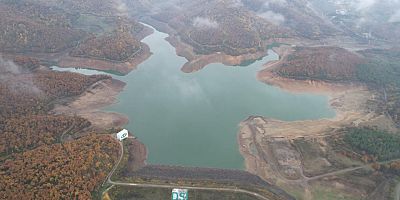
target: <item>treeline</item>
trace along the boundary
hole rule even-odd
[[[119,146],[117,141],[108,135],[89,135],[74,141],[69,142],[62,144],[44,145],[33,150],[18,154],[14,154],[12,158],[5,161],[0,165],[0,195],[2,199],[92,199],[91,192],[106,178],[107,174],[117,159],[119,151]]]
[[[344,141],[351,147],[356,151],[362,154],[366,154],[374,157],[376,160],[381,161],[389,160],[393,159],[400,158],[400,136],[396,135],[383,131],[367,128],[351,128],[347,130],[344,136]]]

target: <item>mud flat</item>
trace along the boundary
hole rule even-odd
[[[92,123],[93,128],[100,130],[103,130],[115,127],[120,127],[128,123],[129,119],[125,116],[117,113],[100,111],[101,109],[115,102],[116,100],[116,96],[121,92],[125,85],[122,81],[120,81],[113,79],[107,79],[98,82],[94,84],[87,90],[79,96],[72,99],[67,99],[64,103],[56,104],[52,111],[56,114],[60,114],[77,115],[87,119]]]

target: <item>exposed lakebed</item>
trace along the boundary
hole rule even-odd
[[[256,74],[266,62],[278,59],[278,55],[272,51],[262,59],[254,62],[247,66],[226,66],[222,64],[210,64],[200,71],[192,73],[183,73],[180,69],[187,59],[176,55],[175,49],[164,39],[169,35],[157,31],[143,40],[150,48],[153,55],[126,76],[111,75],[127,84],[118,97],[118,102],[104,109],[129,116],[130,122],[126,127],[138,137],[148,148],[148,163],[159,164],[240,169],[244,168],[243,159],[239,152],[236,138],[239,123],[251,115],[259,115],[284,120],[306,120],[335,117],[335,112],[329,107],[328,96],[309,94],[294,94],[263,83],[256,79]],[[61,71],[74,71],[85,74],[91,74],[106,73],[92,70],[70,68],[66,69],[54,68]]]

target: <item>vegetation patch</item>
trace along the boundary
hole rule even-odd
[[[352,128],[347,131],[344,137],[344,141],[346,142],[357,151],[364,152],[373,156],[378,160],[381,161],[395,159],[400,157],[400,136],[392,134],[386,132],[367,128]]]

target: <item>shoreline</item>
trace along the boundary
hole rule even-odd
[[[202,69],[208,65],[214,63],[221,63],[225,65],[233,66],[242,64],[243,62],[255,60],[262,58],[268,54],[268,48],[264,51],[259,51],[255,53],[250,53],[244,54],[237,56],[233,56],[229,55],[219,52],[214,53],[205,55],[195,53],[193,47],[186,43],[181,41],[175,30],[171,28],[168,24],[159,21],[149,17],[143,18],[144,22],[152,26],[158,30],[164,33],[168,34],[168,36],[165,40],[169,42],[171,46],[175,48],[176,55],[183,57],[188,61],[181,67],[181,71],[185,73],[192,73],[198,71]]]
[[[129,73],[133,70],[137,69],[137,66],[149,58],[152,54],[149,47],[142,42],[143,48],[139,54],[130,59],[126,62],[119,63],[106,61],[105,60],[85,58],[78,57],[74,57],[66,55],[59,60],[57,64],[58,67],[63,68],[79,67],[97,70],[106,71],[115,71],[125,75]]]
[[[57,66],[62,68],[79,67],[92,69],[96,70],[107,71],[115,71],[125,75],[129,73],[133,70],[137,69],[138,64],[139,65],[149,58],[152,54],[148,45],[142,42],[141,43],[142,48],[138,54],[132,57],[125,61],[121,62],[114,62],[101,59],[80,57],[74,57],[70,56],[68,52],[61,56],[57,62]],[[141,41],[146,37],[152,34],[153,30],[145,26],[145,28],[138,35],[138,40]]]
[[[206,67],[207,65],[215,63],[221,63],[227,66],[233,66],[242,64],[243,62],[255,60],[260,59],[267,55],[268,53],[267,51],[252,53],[244,54],[237,56],[233,56],[218,52],[216,53],[205,55],[196,54],[191,46],[181,41],[177,36],[173,36],[169,35],[166,39],[175,49],[177,55],[186,58],[187,62],[181,67],[181,71],[187,73],[192,73],[200,70]]]
[[[378,94],[370,90],[364,85],[356,83],[334,83],[322,81],[304,80],[298,80],[282,77],[273,73],[272,70],[280,63],[282,59],[264,64],[264,68],[257,73],[257,80],[266,84],[278,87],[283,90],[293,93],[310,93],[320,95],[326,95],[329,100],[329,106],[335,111],[336,115],[332,118],[327,118],[312,120],[284,121],[274,119],[261,116],[252,116],[240,123],[237,137],[240,153],[243,157],[245,162],[245,169],[251,173],[255,174],[268,181],[278,184],[285,184],[285,179],[275,173],[274,164],[266,161],[264,157],[260,155],[259,149],[255,149],[254,144],[267,141],[291,141],[298,138],[318,138],[330,135],[336,130],[349,126],[378,125],[387,130],[393,130],[395,126],[391,120],[382,114],[376,112],[374,105],[377,102]],[[276,48],[275,51],[279,54],[281,58],[289,52],[291,48]],[[260,153],[265,155],[265,152]]]
[[[51,112],[58,114],[77,115],[86,119],[91,122],[91,127],[96,130],[104,130],[116,127],[121,127],[127,124],[129,120],[127,116],[118,113],[112,112],[107,112],[102,110],[103,108],[112,104],[116,102],[118,94],[122,91],[125,86],[125,83],[121,81],[113,79],[106,79],[95,83],[82,94],[74,98],[65,100],[66,103],[56,104]]]

